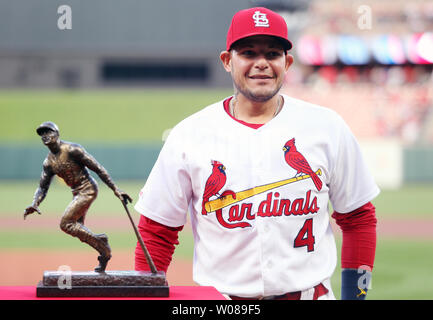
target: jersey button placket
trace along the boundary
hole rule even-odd
[[[259,248],[258,252],[259,256],[259,261],[261,268],[261,284],[263,289],[262,294],[263,296],[266,285],[266,281],[267,275],[269,272],[267,266],[268,261],[266,258],[266,233],[264,229],[265,225],[265,224],[262,217],[256,215],[255,224],[256,224],[257,236]],[[258,208],[260,201],[255,201],[255,205],[254,203],[255,208]],[[260,199],[259,197],[256,199]]]
[[[274,244],[272,232],[272,228],[268,225],[270,224],[269,217],[258,217],[258,221],[260,225],[260,239],[261,249],[262,269],[264,294],[266,297],[269,288],[271,287],[272,282],[272,278],[275,276],[274,271],[275,264],[272,257],[275,251],[273,248]]]
[[[269,241],[271,240],[269,222],[267,218],[256,215],[256,223],[260,247],[260,254],[262,273],[263,296],[266,296],[266,289],[269,285],[267,279],[271,277],[273,264],[270,258],[270,252]],[[265,140],[266,138],[262,132],[255,132],[254,141],[252,145],[250,157],[253,171],[252,175],[254,183],[254,186],[259,186],[267,183],[263,179],[263,174],[266,167],[264,163],[266,148]],[[266,193],[255,196],[254,207],[258,210],[260,203],[266,199]]]

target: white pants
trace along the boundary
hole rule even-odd
[[[324,286],[328,289],[328,293],[317,298],[319,299],[316,300],[336,300],[332,290],[330,279],[327,279],[322,282]],[[301,292],[301,300],[312,300],[313,298],[314,292],[314,288],[310,288],[312,289],[308,289]]]
[[[319,299],[316,300],[336,300],[332,290],[330,279],[327,279],[322,282],[324,286],[328,289],[328,293],[317,298]],[[314,296],[314,288],[310,288],[302,291],[300,300],[312,300]],[[227,300],[231,300],[230,296],[226,294],[222,294]]]

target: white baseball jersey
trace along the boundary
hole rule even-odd
[[[335,243],[329,220],[328,201],[340,213],[351,212],[370,201],[380,192],[362,158],[359,146],[350,130],[340,116],[331,110],[283,95],[284,106],[278,115],[258,129],[253,129],[234,120],[224,109],[222,101],[209,106],[184,120],[174,127],[165,143],[135,206],[138,212],[157,222],[173,227],[184,225],[189,211],[194,238],[193,278],[199,285],[213,286],[222,293],[244,297],[267,296],[308,289],[329,278],[335,269],[337,260]]]

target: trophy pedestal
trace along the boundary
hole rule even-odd
[[[44,271],[43,280],[38,283],[36,293],[37,297],[169,297],[169,288],[164,271],[155,273],[139,271],[108,271],[101,273],[91,272]]]

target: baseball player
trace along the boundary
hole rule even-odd
[[[257,7],[237,12],[232,19],[227,36],[227,48],[220,55],[222,65],[232,78],[234,86],[234,95],[213,104],[187,118],[174,127],[165,143],[135,206],[141,215],[139,229],[158,268],[166,272],[178,240],[178,233],[186,222],[189,211],[194,240],[193,279],[200,285],[212,286],[232,299],[335,299],[329,280],[337,264],[336,246],[330,223],[329,200],[335,210],[332,215],[343,231],[342,258],[342,299],[365,299],[374,261],[376,242],[376,224],[375,209],[370,201],[380,193],[365,164],[357,141],[344,121],[335,111],[292,98],[280,92],[284,77],[294,59],[288,52],[292,48],[285,20],[278,14],[265,8]],[[136,251],[136,270],[149,270],[139,247]]]

